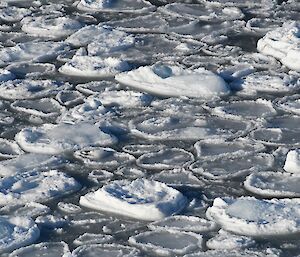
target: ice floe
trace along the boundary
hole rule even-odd
[[[132,13],[141,14],[150,12],[155,10],[157,8],[150,3],[150,2],[143,0],[139,0],[135,1],[129,0],[122,1],[118,0],[117,1],[105,0],[106,1],[100,0],[80,0],[79,5],[78,3],[77,8],[80,10],[92,12],[115,12]]]
[[[118,152],[111,148],[97,147],[91,147],[87,148],[84,148],[80,150],[74,152],[74,157],[80,160],[84,163],[89,166],[95,166],[98,168],[105,169],[114,170],[118,167],[125,164],[134,162],[135,161],[135,157],[127,153],[119,152]]]
[[[137,249],[133,247],[126,246],[115,244],[91,244],[89,245],[84,245],[80,246],[77,248],[72,252],[72,256],[77,257],[87,257],[100,256],[121,257],[119,256],[126,257],[136,257],[140,256],[140,251]]]
[[[4,206],[0,209],[1,215],[4,214],[2,215],[22,216],[27,216],[25,217],[35,218],[39,216],[48,214],[51,210],[48,206],[38,203],[34,202],[30,202],[28,203],[27,203],[19,205],[20,204],[12,205],[8,205]]]
[[[283,168],[284,168],[285,171],[292,173],[296,173],[296,174],[300,172],[300,149],[296,149],[289,151],[286,157],[285,163]]]
[[[223,229],[237,234],[259,238],[263,237],[264,238],[277,236],[277,237],[290,235],[299,233],[299,200],[281,199],[275,199],[269,200],[257,199],[253,197],[241,197],[236,199],[228,198],[223,199],[219,198],[215,199],[212,207],[208,208],[206,215],[211,219],[221,225]]]
[[[0,162],[0,176],[10,176],[15,174],[33,170],[45,170],[54,169],[62,166],[66,163],[65,159],[59,156],[55,156],[46,154],[40,154],[29,153],[25,154],[22,154],[17,157],[14,158],[9,160],[5,160]]]
[[[47,228],[52,229],[59,228],[63,227],[67,225],[67,220],[61,216],[48,214],[48,215],[39,216],[35,219],[35,223],[40,227],[43,228]]]
[[[97,94],[109,89],[113,88],[115,85],[115,83],[111,81],[108,81],[102,80],[100,81],[93,81],[83,84],[78,84],[76,87],[77,90],[82,93],[88,95]]]
[[[270,169],[274,164],[274,156],[270,154],[262,153],[258,153],[252,155],[246,156],[242,156],[236,159],[223,159],[213,160],[208,162],[204,162],[201,160],[197,161],[190,166],[190,168],[193,172],[201,175],[209,179],[230,179],[236,177],[241,177],[247,175],[252,172],[257,171],[261,171]]]
[[[157,256],[167,256],[182,255],[190,252],[194,250],[202,248],[202,236],[198,234],[190,232],[172,231],[147,231],[131,237],[129,239],[129,243],[132,245],[142,249],[143,251],[151,253]]]
[[[105,183],[105,182],[109,181],[113,178],[114,174],[114,173],[104,170],[103,169],[99,170],[98,169],[96,170],[92,170],[88,175],[88,179],[92,181],[96,184],[98,185],[102,183],[101,182]]]
[[[300,39],[299,32],[300,28],[300,24],[294,21],[290,21],[283,24],[283,26],[273,30],[267,33],[263,38],[258,41],[257,46],[258,51],[262,52],[263,54],[270,55],[280,60],[284,65],[293,70],[300,71],[300,62],[298,57],[300,53],[299,45]]]
[[[1,196],[0,205],[2,206],[7,205],[18,204],[22,204],[32,202],[45,202],[79,190],[81,186],[75,179],[55,170],[41,172],[37,171],[31,171],[17,174],[0,179],[0,192]]]
[[[15,75],[11,72],[9,70],[1,69],[0,67],[0,82],[2,82],[15,79]]]
[[[0,157],[6,159],[14,158],[19,156],[19,155],[24,153],[17,143],[15,141],[6,139],[4,138],[0,138]]]
[[[110,243],[114,239],[111,235],[99,234],[85,233],[79,236],[79,237],[75,239],[73,243],[76,245],[82,245],[93,244],[97,244]]]
[[[102,211],[110,212],[131,217],[134,218],[144,220],[157,220],[179,212],[186,206],[187,200],[180,192],[159,182],[145,179],[136,179],[131,182],[126,180],[114,181],[94,192],[91,192],[80,198],[80,204],[84,206]]]
[[[93,78],[106,78],[113,77],[117,74],[121,72],[128,71],[130,68],[129,64],[125,61],[117,58],[112,57],[104,58],[97,56],[74,56],[71,60],[59,68],[59,72],[66,75]]]
[[[194,145],[197,154],[197,158],[203,160],[207,161],[211,161],[221,159],[230,159],[244,157],[252,154],[256,152],[261,152],[265,150],[265,146],[260,143],[256,143],[255,141],[243,138],[239,138],[232,141],[227,141],[223,139],[207,140],[202,140],[195,143]]]
[[[69,151],[73,151],[89,146],[105,146],[113,144],[117,142],[117,138],[112,135],[103,132],[99,126],[89,123],[85,122],[81,122],[76,124],[72,124],[62,123],[57,125],[49,124],[45,124],[40,127],[28,127],[23,129],[17,134],[15,138],[21,148],[29,152],[37,153],[52,154],[57,154]]]
[[[157,95],[170,97],[171,96],[184,96],[208,99],[211,99],[215,97],[228,94],[229,90],[227,85],[223,80],[223,79],[211,72],[204,69],[190,70],[184,69],[179,66],[171,66],[158,64],[151,66],[145,66],[129,72],[120,74],[116,76],[116,80],[125,85]]]
[[[15,23],[19,21],[24,18],[24,17],[29,15],[32,13],[30,9],[24,8],[20,8],[13,6],[8,6],[8,7],[1,9],[0,10],[0,20],[5,21],[3,22]]]
[[[1,239],[0,248],[0,254],[8,253],[18,248],[34,243],[40,236],[40,232],[36,224],[30,218],[17,216],[7,217],[9,216],[0,216]]]
[[[16,80],[8,81],[1,83],[1,88],[0,97],[10,100],[33,99],[45,97],[57,94],[59,91],[70,88],[72,86],[68,83],[65,83],[57,81],[49,80],[36,80],[26,79],[24,80],[18,79]]]
[[[221,229],[222,230],[219,230],[217,235],[210,239],[206,242],[206,246],[210,249],[244,249],[255,245],[256,242],[251,238],[250,237],[235,235]]]
[[[56,57],[67,49],[67,44],[59,42],[40,42],[31,41],[24,43],[20,43],[15,46],[9,47],[0,48],[0,67],[16,62],[32,61],[39,62],[43,62],[54,59]]]
[[[258,173],[253,173],[247,177],[244,183],[244,187],[249,191],[257,195],[265,197],[284,198],[300,197],[300,191],[298,186],[300,179],[300,174],[293,174],[286,172],[260,172]]]
[[[67,90],[63,90],[65,91],[60,91],[56,96],[56,100],[62,105],[68,107],[72,107],[76,105],[80,104],[84,102],[84,95],[77,91]]]
[[[193,216],[176,215],[174,216],[168,217],[162,220],[156,221],[149,224],[148,227],[152,230],[156,231],[160,230],[169,231],[179,231],[194,232],[198,233],[214,231],[218,228],[217,224],[213,222],[206,219]]]
[[[23,257],[30,256],[35,257],[39,256],[50,257],[66,257],[71,256],[71,253],[68,246],[65,242],[61,241],[63,242],[46,242],[32,245],[18,249],[12,252],[9,256],[10,257]]]
[[[12,103],[11,106],[12,109],[21,112],[29,114],[46,118],[56,117],[66,110],[63,106],[62,106],[55,100],[51,98],[41,98],[43,99],[27,100],[18,100]]]
[[[165,147],[167,146],[160,144],[133,144],[131,145],[125,145],[122,149],[122,150],[131,154],[138,157],[142,155],[147,153],[159,151],[167,148]]]
[[[148,153],[144,154],[138,158],[136,162],[138,166],[142,167],[143,168],[157,170],[180,168],[188,165],[195,160],[193,154],[182,149],[176,148],[171,148],[169,149],[161,150],[157,152]]]
[[[296,94],[295,95],[289,96],[284,97],[279,99],[278,100],[275,104],[277,108],[286,112],[298,115],[300,115],[300,95]]]
[[[26,17],[21,21],[22,27],[22,31],[35,36],[42,37],[57,39],[63,38],[71,34],[80,29],[84,25],[77,20],[66,17],[58,17],[55,15],[50,15],[48,16],[44,16]]]
[[[59,202],[57,205],[58,209],[64,212],[65,213],[78,213],[82,211],[80,210],[82,210],[80,206],[70,203],[63,202]]]
[[[151,140],[192,140],[224,138],[233,138],[241,136],[252,127],[253,129],[253,124],[245,121],[233,119],[226,119],[222,117],[203,117],[205,116],[194,117],[190,116],[186,117],[172,114],[164,115],[157,113],[155,114],[147,115],[133,119],[129,123],[129,128],[132,134]]]

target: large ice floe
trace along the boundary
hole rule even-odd
[[[283,24],[283,26],[269,32],[261,39],[257,42],[257,49],[264,54],[273,56],[281,61],[284,65],[293,70],[300,71],[300,62],[298,57],[300,53],[300,49],[299,45],[300,39],[300,26],[299,22],[294,21],[290,21]]]
[[[300,233],[299,222],[300,215],[299,212],[299,200],[283,199],[280,200],[276,199],[269,200],[259,199],[252,197],[241,197],[236,199],[228,198],[223,199],[219,198],[215,199],[212,207],[208,208],[206,213],[207,217],[219,224],[223,229],[237,234],[259,238],[278,237],[296,234]]]
[[[157,64],[152,66],[145,66],[129,72],[120,74],[116,76],[116,80],[125,85],[160,96],[184,96],[208,99],[211,99],[215,97],[228,94],[230,92],[228,87],[224,80],[220,77],[211,72],[204,69],[190,70],[184,69],[179,66],[170,66],[161,64]]]
[[[97,191],[88,193],[80,198],[80,204],[84,206],[102,211],[111,212],[119,215],[123,215],[142,220],[157,220],[179,212],[186,206],[187,200],[180,192],[160,182],[143,179],[136,179],[131,182],[126,180],[115,181],[97,190]]]
[[[40,232],[37,226],[32,219],[26,217],[16,216],[12,217],[4,216],[0,216],[1,239],[0,248],[0,254],[6,253],[6,254],[18,248],[34,243],[40,236]]]
[[[45,124],[40,127],[28,127],[23,129],[17,134],[15,138],[21,148],[29,152],[51,154],[58,154],[64,152],[73,151],[89,146],[104,146],[111,145],[117,142],[117,138],[112,135],[103,132],[99,126],[86,122],[81,122],[76,124],[72,124],[62,123],[57,125],[49,124]]]
[[[45,202],[79,190],[81,187],[79,183],[73,178],[68,176],[61,172],[54,170],[41,172],[37,171],[31,171],[17,174],[0,179],[0,193],[1,197],[0,204],[1,206],[17,204],[22,204],[32,202]]]

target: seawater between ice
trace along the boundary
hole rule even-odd
[[[285,257],[300,256],[300,127],[300,3],[296,0],[281,1],[271,0],[251,1],[229,0],[160,1],[132,0],[49,0],[1,0],[0,5],[0,244],[0,255],[9,257],[42,256],[52,257],[133,256]]]

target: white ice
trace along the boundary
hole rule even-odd
[[[288,152],[284,166],[284,170],[291,173],[296,173],[294,174],[300,173],[300,149],[295,149]]]
[[[288,96],[284,97],[280,99],[276,102],[276,107],[283,111],[297,115],[300,115],[300,97],[298,94],[294,94],[296,95]]]
[[[113,236],[109,235],[102,234],[96,233],[85,233],[76,238],[73,243],[76,245],[81,245],[96,244],[100,244],[109,243],[113,241]]]
[[[32,202],[46,202],[52,199],[57,198],[62,196],[76,191],[80,189],[81,185],[73,178],[68,176],[61,172],[54,170],[42,172],[36,171],[31,171],[17,174],[7,177],[0,179],[0,196],[1,194],[0,204],[1,206],[17,204],[22,204]]]
[[[158,151],[158,152],[147,153],[142,155],[137,159],[136,164],[141,167],[146,169],[155,170],[172,169],[176,168],[180,168],[188,165],[195,160],[193,154],[182,149],[178,148],[166,148],[168,149]]]
[[[117,142],[117,138],[113,136],[102,131],[98,126],[91,123],[83,122],[75,124],[70,124],[62,123],[57,125],[49,124],[45,124],[39,127],[28,127],[21,130],[15,137],[16,140],[23,150],[35,153],[53,154],[57,154],[70,151],[74,151],[88,146],[104,146],[111,145]]]
[[[0,225],[1,235],[0,250],[0,254],[6,253],[6,257],[9,252],[10,252],[18,248],[34,243],[40,236],[40,232],[37,226],[31,218],[26,217],[14,216],[10,217],[6,216],[0,216]]]
[[[29,78],[33,79],[41,76],[53,75],[56,71],[56,66],[50,63],[35,63],[21,62],[19,63],[12,64],[8,66],[7,65],[7,69],[13,73],[19,78]]]
[[[136,235],[129,238],[129,243],[132,245],[142,249],[142,250],[147,252],[156,256],[176,256],[185,254],[197,249],[202,249],[202,235],[190,232],[172,231],[148,231]]]
[[[39,216],[35,219],[35,223],[41,228],[55,229],[60,228],[61,228],[67,225],[67,220],[64,218],[58,215],[53,215],[49,214],[47,215]]]
[[[18,157],[19,155],[24,153],[22,150],[15,141],[6,139],[4,138],[0,138],[0,157],[3,158],[8,159]]]
[[[284,198],[283,197],[289,198],[296,197],[300,197],[299,183],[300,183],[300,174],[293,174],[286,172],[260,172],[258,173],[253,173],[247,177],[244,183],[244,187],[249,191],[255,194],[264,197]]]
[[[289,235],[298,234],[300,230],[299,224],[300,216],[299,210],[300,204],[299,200],[281,199],[263,200],[265,199],[257,199],[253,197],[241,197],[236,199],[228,198],[223,199],[219,198],[214,199],[213,206],[206,211],[207,217],[220,225],[223,229],[237,234],[261,238],[265,238],[277,236],[278,237],[283,237]]]
[[[84,95],[77,91],[67,90],[63,90],[65,91],[60,91],[56,96],[56,100],[62,105],[67,107],[71,107],[75,106],[84,102]]]
[[[102,182],[105,183],[111,180],[111,179],[114,175],[115,174],[106,170],[100,169],[102,170],[96,169],[94,170],[93,170],[88,174],[88,178],[89,180],[94,182],[97,186],[98,185]],[[117,171],[114,172],[117,173]]]
[[[108,90],[114,88],[115,84],[114,82],[110,81],[100,80],[102,81],[93,81],[83,84],[78,84],[76,87],[77,90],[82,93],[88,95],[97,94],[102,92],[107,89]]]
[[[113,77],[117,74],[121,72],[128,71],[130,68],[129,64],[125,61],[117,58],[112,57],[104,58],[97,56],[75,56],[71,60],[59,68],[59,72],[65,75],[81,77],[96,78],[106,78]]]
[[[8,7],[0,9],[0,20],[4,21],[5,22],[16,23],[22,19],[22,18],[31,14],[32,12],[30,9],[26,8],[20,8],[13,6],[8,6]]]
[[[146,153],[159,151],[167,148],[165,147],[167,146],[160,144],[132,144],[128,145],[125,145],[122,149],[122,150],[131,154],[138,157]]]
[[[273,56],[281,61],[284,65],[293,70],[300,71],[300,61],[298,57],[300,54],[300,49],[299,45],[300,39],[300,26],[299,22],[293,21],[288,21],[283,24],[282,27],[277,28],[267,33],[263,38],[258,41],[257,46],[258,51],[264,54]]]
[[[65,213],[78,213],[82,211],[81,207],[75,204],[63,202],[59,202],[57,205],[58,209]]]
[[[15,79],[15,75],[11,72],[5,69],[1,69],[0,67],[0,82],[4,82],[6,81]]]
[[[157,220],[179,212],[186,206],[187,200],[180,192],[162,183],[151,180],[143,179],[136,179],[131,182],[126,180],[114,181],[94,192],[91,192],[85,195],[80,198],[80,204],[84,206],[102,211],[110,212],[121,215],[143,220]]]
[[[223,79],[211,72],[204,69],[188,70],[181,67],[173,65],[171,66],[159,64],[151,66],[145,66],[129,72],[120,74],[115,77],[117,81],[130,87],[157,95],[170,97],[171,96],[185,96],[195,98],[211,99],[215,97],[228,94],[229,90],[227,85]]]

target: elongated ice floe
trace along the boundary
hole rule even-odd
[[[79,236],[79,237],[75,239],[73,243],[76,245],[80,245],[97,244],[109,243],[114,240],[113,236],[109,235],[101,234],[87,233],[85,233]]]
[[[131,68],[127,62],[117,58],[112,57],[104,58],[97,56],[75,56],[71,60],[59,68],[59,72],[66,75],[73,76],[85,77],[94,78],[106,78],[113,77],[117,74],[121,72],[127,71]]]
[[[34,243],[40,236],[40,232],[37,226],[31,218],[16,216],[11,217],[5,216],[0,216],[1,241],[0,244],[0,254],[4,253],[8,253],[18,248]]]
[[[137,179],[131,182],[126,180],[115,181],[105,186],[94,192],[91,192],[80,198],[80,204],[84,206],[102,211],[110,212],[121,215],[143,220],[157,220],[179,212],[186,206],[187,200],[180,192],[159,182],[145,179]]]
[[[66,162],[66,160],[61,157],[45,154],[40,154],[28,153],[26,154],[22,154],[17,157],[13,158],[9,160],[5,160],[0,162],[0,176],[10,176],[15,174],[33,170],[37,170],[54,169],[63,166]]]
[[[32,12],[30,9],[26,8],[20,8],[13,6],[8,6],[8,7],[0,9],[0,20],[4,21],[5,22],[9,22],[14,23],[19,21],[26,16],[30,15]]]
[[[36,244],[35,244],[18,249],[12,252],[9,256],[10,257],[25,257],[29,255],[32,256],[56,257],[66,257],[71,256],[71,253],[68,246],[65,242],[61,241],[63,242],[47,242]]]
[[[168,217],[162,220],[156,221],[149,224],[148,227],[152,230],[156,231],[160,230],[171,231],[178,231],[195,232],[197,233],[214,231],[218,228],[217,224],[213,222],[206,219],[201,218],[194,216],[175,215],[175,216]]]
[[[300,149],[296,149],[288,152],[285,162],[284,167],[283,167],[285,171],[292,173],[300,173]]]
[[[3,158],[8,159],[18,157],[19,155],[24,153],[22,150],[15,141],[6,139],[4,138],[0,138],[0,157]]]
[[[120,74],[115,77],[117,81],[128,86],[157,95],[170,97],[171,96],[185,96],[195,98],[211,99],[215,97],[228,94],[230,91],[224,80],[220,77],[211,72],[204,69],[190,70],[184,69],[179,66],[171,66],[159,64],[151,66],[145,66],[129,72]]]
[[[212,207],[208,208],[206,213],[207,217],[221,225],[223,229],[237,234],[261,238],[265,238],[277,236],[285,236],[300,233],[300,228],[299,224],[300,217],[299,210],[300,204],[299,200],[281,199],[282,200],[275,199],[269,200],[257,199],[253,197],[241,197],[236,199],[228,198],[223,199],[219,198],[215,199]]]
[[[190,232],[172,231],[148,231],[136,235],[129,238],[129,243],[132,245],[142,249],[142,250],[156,255],[157,256],[167,256],[182,255],[190,252],[194,250],[202,248],[202,235]]]
[[[143,168],[150,169],[159,169],[157,170],[169,169],[180,168],[188,165],[195,160],[193,154],[182,149],[178,148],[171,148],[169,149],[161,150],[157,152],[148,153],[144,154],[137,159],[137,165]]]
[[[6,205],[21,204],[32,202],[45,202],[62,196],[76,191],[80,189],[81,185],[74,179],[68,176],[61,172],[54,170],[41,172],[37,171],[31,171],[17,174],[7,177],[0,179],[0,193],[1,197],[0,204],[2,206]]]
[[[82,123],[72,124],[62,123],[57,125],[49,124],[45,124],[40,127],[28,127],[21,130],[15,137],[16,140],[23,150],[30,152],[49,154],[56,154],[68,151],[73,151],[89,146],[104,146],[113,144],[117,142],[117,138],[112,135],[103,132],[100,127],[91,123],[84,122],[80,122]]]
[[[72,86],[68,83],[50,80],[38,80],[24,79],[26,80],[16,79],[18,80],[7,81],[2,83],[1,86],[0,97],[10,100],[33,99],[45,97],[57,94],[59,91],[67,89]]]
[[[277,249],[272,248],[268,248],[265,250],[257,249],[253,248],[255,249],[248,250],[248,249],[244,250],[240,249],[235,249],[215,250],[209,250],[204,252],[202,251],[184,255],[184,257],[222,257],[226,256],[227,257],[277,257],[281,256],[281,251]]]
[[[67,17],[58,17],[54,15],[50,15],[48,16],[28,17],[24,18],[21,22],[23,31],[29,34],[40,37],[52,38],[57,39],[65,37],[73,33],[84,25],[78,21]]]
[[[276,103],[276,107],[283,111],[297,115],[300,115],[300,95],[298,94],[294,94],[296,95],[288,96],[284,97],[279,99]]]
[[[138,157],[142,155],[147,153],[159,151],[167,148],[165,145],[161,144],[129,144],[131,145],[126,145],[121,149],[124,151]]]
[[[299,183],[300,183],[300,174],[293,174],[286,172],[260,172],[258,173],[254,173],[248,176],[244,183],[244,187],[249,191],[257,195],[265,197],[283,198],[284,197],[288,198],[295,197],[300,197]]]
[[[263,54],[270,55],[280,60],[284,65],[293,70],[300,71],[300,61],[298,56],[300,55],[300,49],[299,45],[300,41],[300,23],[295,21],[290,21],[283,24],[283,26],[276,29],[267,33],[263,38],[258,41],[257,46],[258,51],[262,52]]]

